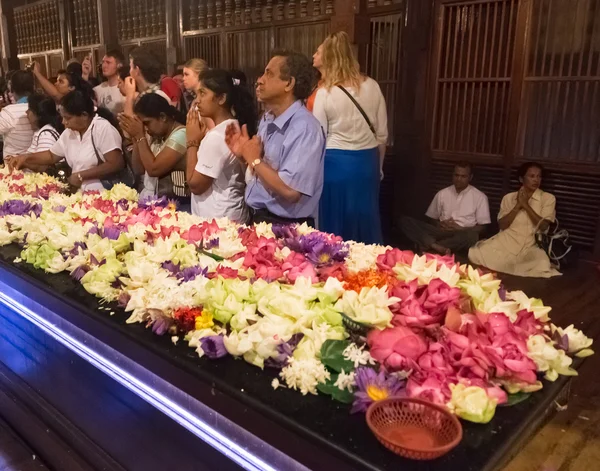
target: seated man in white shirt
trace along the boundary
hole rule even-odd
[[[465,251],[478,241],[479,235],[486,225],[491,223],[488,200],[485,194],[469,184],[473,176],[471,163],[456,163],[453,176],[453,185],[443,189],[436,194],[426,213],[430,221],[422,221],[407,217],[401,219],[401,228],[405,235],[423,251],[433,251],[443,254]]]

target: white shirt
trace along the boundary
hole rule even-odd
[[[26,113],[29,105],[26,103],[18,103],[9,105],[0,111],[0,134],[4,136],[4,143],[3,154],[4,156],[24,154],[31,144],[34,133],[34,129],[27,118]]]
[[[229,119],[219,124],[209,131],[201,142],[198,152],[198,162],[194,170],[213,179],[211,186],[206,192],[200,195],[192,194],[191,201],[192,214],[205,218],[219,218],[226,217],[237,222],[245,223],[248,218],[248,210],[245,204],[244,197],[245,186],[243,169],[241,164],[231,152],[225,143],[225,130],[228,124],[236,120]]]
[[[108,109],[112,113],[116,115],[124,110],[125,101],[125,97],[122,96],[117,85],[111,86],[106,82],[103,83],[95,87],[94,90],[96,94],[97,101],[97,105]]]
[[[376,131],[375,137],[363,116],[349,97],[340,89],[336,86],[328,90],[323,87],[318,90],[315,99],[313,110],[313,114],[320,122],[327,136],[327,149],[359,150],[371,149],[387,142],[388,133],[386,104],[378,83],[374,80],[368,77],[361,84],[358,93],[355,87],[345,87],[364,110]]]
[[[93,146],[94,143],[102,161],[104,161],[104,155],[111,151],[118,149],[122,150],[122,140],[118,131],[105,119],[95,115],[90,125],[82,137],[79,132],[74,131],[70,129],[66,129],[50,150],[53,155],[64,157],[67,163],[71,168],[73,173],[81,172],[89,169],[98,166],[98,158]],[[104,188],[100,180],[85,180],[81,186],[82,191],[103,190]],[[93,143],[92,142],[92,131],[93,133]]]
[[[490,217],[488,199],[486,195],[474,187],[469,185],[466,189],[457,194],[454,184],[439,191],[434,198],[426,213],[427,216],[433,219],[442,221],[453,219],[456,223],[462,227],[473,227],[477,225],[485,225],[491,222]]]
[[[47,124],[34,133],[32,141],[30,146],[27,150],[27,153],[33,153],[45,151],[50,150],[56,141],[57,141],[60,134],[56,129],[49,124]]]

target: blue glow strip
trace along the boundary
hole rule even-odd
[[[253,454],[244,449],[218,431],[153,388],[133,376],[101,355],[91,349],[4,293],[0,292],[0,302],[22,316],[78,355],[143,399],[211,446],[245,469],[251,471],[275,471],[277,470]]]

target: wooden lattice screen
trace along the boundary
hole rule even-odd
[[[548,167],[549,172],[543,186],[557,196],[557,216],[582,249],[600,257],[600,125],[600,0],[437,0],[432,70],[429,130],[431,152],[432,192],[450,183],[439,178],[446,175],[452,161],[463,159],[471,160],[479,170],[476,175],[477,185],[489,195],[493,212],[502,195],[518,186],[514,169],[523,161],[537,160]]]

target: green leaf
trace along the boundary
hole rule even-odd
[[[522,402],[526,400],[530,397],[531,393],[525,393],[522,392],[514,394],[508,395],[508,399],[506,403],[498,406],[502,407],[508,407],[513,406]]]
[[[350,392],[346,389],[345,390],[341,390],[333,384],[337,381],[338,375],[336,374],[332,374],[330,379],[326,383],[322,383],[318,384],[317,389],[323,394],[331,396],[335,400],[347,404],[351,404],[354,400],[354,394]]]
[[[198,249],[198,251],[202,254],[210,257],[219,262],[225,260],[225,258],[215,254],[209,252],[202,249]]]
[[[345,359],[342,352],[348,347],[349,342],[345,340],[334,340],[328,339],[322,344],[321,351],[321,361],[324,365],[338,373],[344,370],[345,373],[349,373],[354,370],[354,363]]]

